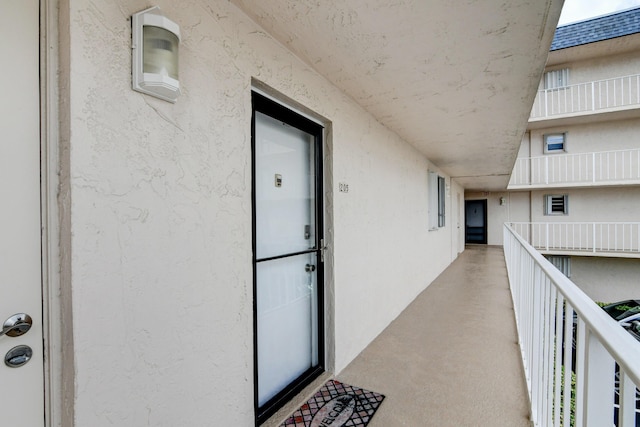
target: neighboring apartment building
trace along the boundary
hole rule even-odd
[[[594,300],[607,302],[640,297],[640,7],[562,26],[557,29],[546,67],[513,171],[507,192],[501,193],[467,195],[467,199],[487,199],[490,207],[488,213],[491,229],[489,243],[501,243],[499,224],[506,221],[516,223],[516,229],[562,270]]]

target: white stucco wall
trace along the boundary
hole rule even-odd
[[[557,51],[552,53],[553,65],[549,66],[545,71],[550,71],[569,68],[569,85],[573,85],[583,83],[638,74],[638,70],[640,65],[640,61],[635,50],[627,48],[627,52],[618,53],[612,54],[596,44],[592,44],[591,46],[585,45],[579,47],[581,53],[578,60],[573,60],[569,63],[560,61],[557,57],[562,55],[563,51]],[[544,80],[541,80],[539,87],[540,90],[544,89]]]
[[[637,136],[640,131],[640,119],[633,119],[608,122],[595,122],[575,125],[557,126],[541,129],[531,130],[531,155],[521,150],[518,157],[544,156],[544,144],[543,135],[553,133],[567,133],[565,151],[570,154],[621,150],[638,148]],[[547,154],[547,156],[554,156],[554,154]]]
[[[561,189],[552,189],[533,191],[531,200],[532,210],[531,222],[637,222],[640,209],[640,187],[616,187],[612,188],[594,187],[595,188]],[[544,198],[546,194],[568,195],[568,215],[544,215]]]
[[[70,45],[62,51],[61,74],[65,87],[63,148],[69,159],[62,172],[65,197],[63,219],[71,228],[65,246],[73,324],[74,390],[71,404],[77,426],[253,425],[253,339],[251,225],[251,81],[254,77],[331,121],[332,135],[327,148],[332,155],[332,189],[328,189],[327,208],[332,214],[335,228],[329,231],[334,284],[335,331],[328,332],[335,345],[335,370],[340,371],[422,290],[450,263],[453,256],[451,219],[441,231],[427,231],[427,170],[434,167],[422,156],[278,44],[226,0],[157,1],[164,14],[181,26],[180,65],[181,95],[175,106],[130,90],[130,15],[150,6],[142,0],[92,2],[71,0],[61,3],[61,33]],[[462,190],[449,180],[448,212],[453,212],[451,195]],[[337,192],[340,181],[349,185],[349,193]]]
[[[487,200],[487,245],[502,245],[503,241],[503,224],[510,220],[510,213],[512,204],[510,200],[511,195],[506,192],[469,192],[465,193],[465,200]],[[504,204],[501,204],[501,198],[504,198]],[[464,221],[462,225],[464,230]]]
[[[638,74],[640,63],[640,59],[635,51],[611,55],[599,54],[597,58],[589,58],[558,66],[553,66],[552,69],[569,68],[569,83],[570,85],[619,77]]]
[[[464,199],[487,199],[488,245],[502,245],[502,224],[507,221],[520,222],[638,222],[640,207],[640,187],[629,186],[627,187],[601,187],[585,188],[543,189],[529,192],[523,191],[480,193],[467,193]],[[568,215],[545,215],[544,202],[546,195],[568,195]],[[500,196],[505,198],[505,205],[499,205]]]
[[[557,188],[542,189],[533,191],[513,191],[505,193],[488,193],[487,197],[479,193],[470,193],[466,194],[467,199],[477,199],[486,198],[488,202],[488,237],[491,244],[502,245],[502,224],[507,221],[514,222],[637,222],[640,209],[640,187],[632,186],[625,187]],[[568,195],[568,215],[545,215],[545,195]],[[506,206],[501,206],[493,200],[501,195],[505,196]]]
[[[571,280],[575,283],[592,299],[599,302],[611,303],[623,300],[640,298],[640,259],[634,259],[592,257],[571,257]]]

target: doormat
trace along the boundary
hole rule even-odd
[[[311,398],[279,426],[282,427],[362,427],[367,426],[377,409],[384,399],[384,395],[348,385],[331,379]]]

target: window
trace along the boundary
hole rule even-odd
[[[545,215],[568,215],[568,195],[545,195]]]
[[[544,135],[544,153],[554,153],[565,152],[566,142],[567,133],[555,133],[553,134],[548,134]]]
[[[567,87],[569,83],[569,68],[565,69],[561,69],[557,70],[549,71],[544,74],[544,89],[557,89]]]
[[[571,278],[571,265],[570,261],[571,261],[569,256],[547,256],[547,259],[567,277]]]
[[[445,226],[445,203],[446,189],[445,178],[438,175],[434,172],[429,172],[429,186],[428,190],[429,198],[429,228],[433,230]]]

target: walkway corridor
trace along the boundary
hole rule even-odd
[[[481,246],[471,246],[422,293],[402,314],[336,378],[340,381],[384,394],[386,398],[368,427],[430,426],[447,427],[487,426],[492,427],[510,427],[529,426],[528,402],[518,346],[513,312],[502,248]]]

